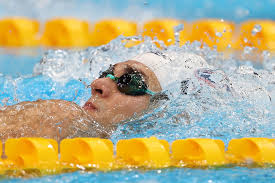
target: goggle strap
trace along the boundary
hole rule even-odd
[[[156,94],[156,93],[148,89],[145,91],[145,92],[150,95],[152,96]]]
[[[117,77],[113,76],[115,75],[109,74],[105,77],[108,77],[114,81],[118,80],[117,79]]]

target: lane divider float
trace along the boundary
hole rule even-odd
[[[46,22],[44,31],[41,38],[41,43],[43,46],[50,47],[59,47],[63,48],[70,47],[86,47],[90,46],[89,27],[90,27],[89,22],[86,21],[73,18],[55,18],[57,19],[53,19]]]
[[[152,138],[139,138],[123,140],[119,140],[117,144],[117,154],[116,154],[120,167],[137,167],[158,168],[163,168],[168,167],[171,165],[170,161],[169,148],[169,144],[168,142],[164,140],[160,140],[154,137],[150,137]]]
[[[236,41],[234,48],[238,50],[242,50],[245,46],[254,47],[260,51],[268,50],[274,53],[275,49],[275,22],[270,20],[248,20],[250,21],[243,22],[240,26],[237,32]]]
[[[233,139],[229,142],[228,149],[227,153],[233,156],[233,157],[230,161],[237,164],[242,163],[247,163],[254,162],[259,164],[268,163],[275,163],[275,140],[273,139],[261,138],[244,138],[240,139]]]
[[[222,20],[214,19],[201,19],[203,20],[199,20],[192,23],[192,29],[191,33],[190,38],[189,38],[191,42],[197,41],[201,42],[201,43],[202,48],[204,43],[205,44],[212,48],[215,47],[219,51],[221,51],[230,50],[230,49],[232,45],[233,34],[235,27],[234,23]]]
[[[157,38],[158,40],[162,40],[166,46],[172,45],[175,44],[175,27],[180,25],[181,23],[182,25],[182,29],[178,33],[180,44],[181,45],[185,44],[185,42],[189,40],[189,23],[178,20],[172,19],[153,19],[155,20],[148,21],[144,23],[142,33],[143,37],[146,36],[151,37],[151,39],[153,39]],[[158,44],[160,43],[157,43],[156,42],[157,46],[161,47],[162,46]]]
[[[138,138],[119,140],[116,145],[116,153],[114,153],[114,147],[112,142],[108,139],[92,138],[83,138],[65,139],[60,142],[60,153],[58,153],[58,145],[55,140],[42,138],[28,138],[8,139],[5,144],[5,155],[8,157],[0,160],[0,172],[2,175],[11,174],[8,172],[24,171],[28,170],[35,171],[40,175],[54,174],[68,171],[83,170],[96,170],[105,171],[135,168],[156,169],[174,167],[217,167],[227,165],[244,166],[248,166],[252,163],[258,167],[275,166],[275,140],[267,138],[250,138],[232,139],[229,143],[227,152],[225,148],[223,141],[212,139],[194,138],[174,140],[171,144],[171,150],[169,143],[165,140],[161,140],[154,137],[148,138]]]
[[[126,36],[134,36],[138,34],[138,28],[136,23],[134,22],[121,19],[107,19],[95,23],[90,34],[91,41],[90,44],[92,46],[98,46],[103,45],[108,43],[112,40],[116,38],[121,35]],[[130,44],[134,45],[135,44],[129,43],[128,42],[128,46],[132,46]]]
[[[40,24],[37,20],[21,17],[9,17],[0,19],[0,47],[29,47],[40,46],[58,48],[73,48],[104,45],[121,35],[128,36],[135,36],[139,35],[144,38],[145,36],[163,41],[166,46],[175,44],[175,29],[179,29],[178,33],[180,45],[184,45],[187,41],[192,42],[197,41],[201,42],[201,47],[205,44],[212,48],[216,48],[219,51],[231,52],[233,51],[238,52],[242,50],[247,46],[254,47],[259,51],[266,50],[275,53],[275,22],[271,20],[250,20],[237,24],[221,19],[201,19],[190,23],[182,20],[164,18],[147,21],[140,25],[138,23],[122,19],[106,19],[91,23],[87,21],[75,18],[67,17],[50,19],[46,21],[45,25]],[[137,45],[143,40],[125,40],[125,47],[131,47]],[[182,30],[179,28],[182,23]],[[158,47],[163,47],[157,43]],[[43,26],[43,30],[40,28]]]
[[[61,141],[60,148],[60,160],[62,164],[63,162],[63,166],[70,168],[76,168],[73,166],[82,166],[85,168],[90,168],[105,169],[112,168],[113,166],[114,161],[113,150],[113,145],[111,141],[107,139],[91,138],[75,138],[73,139],[65,139]]]
[[[55,169],[57,165],[58,159],[58,145],[56,141],[51,139],[39,138],[19,138],[17,139],[8,139],[5,143],[5,153],[8,158],[9,161],[13,163],[12,166],[15,166],[12,168],[21,168],[32,169],[36,168],[41,169]]]
[[[0,46],[3,47],[22,47],[22,46],[26,47],[30,47],[39,46],[40,42],[39,33],[39,29],[40,25],[38,21],[31,19],[20,17],[8,17],[10,18],[0,19]]]
[[[172,144],[172,158],[174,162],[174,163],[177,167],[186,166],[208,166],[223,165],[226,163],[225,154],[225,149],[223,141],[219,140],[209,139],[185,139],[181,140],[175,140]]]

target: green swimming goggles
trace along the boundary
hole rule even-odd
[[[113,80],[117,85],[118,90],[123,93],[127,95],[138,96],[148,94],[154,96],[156,93],[148,89],[148,87],[144,81],[142,74],[137,71],[133,70],[132,68],[128,68],[126,73],[119,77],[115,77],[114,74],[113,69],[114,71],[114,67],[112,64],[109,69],[105,71],[100,74],[99,78],[102,78],[107,77]]]

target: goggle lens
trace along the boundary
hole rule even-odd
[[[135,73],[133,74],[125,74],[121,76],[121,77],[117,79],[117,84],[119,91],[128,95],[142,95],[146,94],[147,86],[140,75]]]
[[[127,95],[131,95],[136,96],[143,95],[147,94],[154,95],[155,93],[149,90],[140,73],[136,71],[130,72],[132,73],[127,73],[118,78],[119,77],[115,77],[113,72],[114,66],[111,65],[109,69],[101,73],[100,77],[98,78],[108,77],[112,79],[112,80],[116,82],[118,90],[123,93]]]

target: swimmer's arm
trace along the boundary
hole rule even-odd
[[[8,138],[27,137],[38,137],[53,138],[57,140],[60,140],[64,138],[82,136],[96,136],[100,137],[102,135],[102,131],[97,128],[95,123],[85,111],[81,107],[74,103],[62,100],[39,100],[32,102],[22,102],[13,106],[9,106],[0,112],[0,137],[3,141]]]

